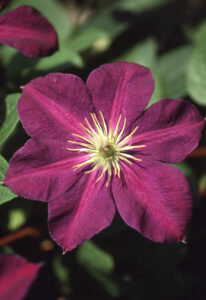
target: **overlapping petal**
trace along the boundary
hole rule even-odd
[[[18,150],[10,161],[10,167],[8,168],[4,182],[15,193],[23,197],[35,200],[48,201],[57,197],[65,192],[77,179],[79,175],[79,172],[73,170],[72,166],[82,161],[81,154],[75,154],[67,150],[65,144],[54,140],[45,140],[31,139],[19,150]]]
[[[23,54],[30,57],[37,56],[46,56],[51,54],[57,50],[58,45],[56,32],[54,28],[44,16],[34,8],[29,6],[21,6],[8,12],[0,17],[0,43],[2,43],[17,49]]]
[[[42,264],[31,263],[27,261],[23,258],[17,255],[0,255],[0,300],[22,300],[25,296],[32,283],[36,277],[39,270]]]
[[[130,226],[136,229],[146,237],[157,242],[171,242],[185,239],[184,238],[186,225],[191,215],[192,201],[189,186],[184,176],[179,170],[172,166],[160,162],[150,161],[152,162],[146,161],[145,165],[143,161],[139,164],[133,164],[131,167],[125,164],[122,174],[122,180],[115,177],[113,181],[112,189],[118,210],[124,221]]]
[[[150,106],[138,120],[135,124],[135,126],[139,126],[135,136],[131,140],[132,144],[138,143],[145,144],[144,153],[151,156],[155,159],[167,162],[174,163],[182,161],[198,144],[201,137],[201,132],[205,123],[204,119],[193,104],[187,101],[176,99],[162,99],[162,100]]]
[[[19,116],[25,130],[31,137],[50,138],[62,141],[66,141],[70,138],[71,133],[82,133],[82,128],[80,124],[93,110],[93,106],[88,92],[83,81],[78,77],[71,74],[51,73],[44,77],[40,77],[33,80],[24,87],[23,94],[20,99],[17,106]]]
[[[82,174],[82,176],[65,194],[50,202],[48,207],[49,211],[49,227],[51,235],[62,248],[65,252],[71,250],[84,241],[89,239],[109,225],[111,223],[115,213],[115,205],[114,205],[110,189],[104,185],[104,177],[98,182],[96,182],[96,176],[95,172],[91,174]]]
[[[103,113],[104,117],[109,125],[110,119],[112,124],[115,127],[120,115],[120,113],[123,121],[125,117],[127,121],[127,127],[129,127],[134,120],[140,115],[147,105],[150,99],[154,89],[154,82],[152,74],[150,70],[142,66],[132,63],[127,63],[122,61],[110,64],[104,64],[90,73],[86,84],[91,93],[93,102],[97,112],[100,111]]]

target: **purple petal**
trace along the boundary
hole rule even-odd
[[[187,223],[191,216],[192,204],[190,192],[188,184],[182,173],[174,167],[163,163],[153,161],[149,164],[147,160],[143,166],[143,160],[139,166],[133,163],[132,167],[125,165],[122,174],[122,180],[115,177],[113,181],[112,189],[119,213],[127,224],[140,232],[146,237],[157,242],[171,242],[185,239],[184,238],[184,234]]]
[[[73,170],[72,166],[82,161],[81,159],[82,155],[66,150],[68,143],[61,143],[55,140],[40,140],[30,139],[21,149],[16,152],[10,161],[4,182],[13,192],[23,197],[35,200],[48,201],[57,197],[65,192],[77,179],[79,175],[79,172]]]
[[[110,188],[105,186],[103,178],[98,182],[96,182],[95,173],[90,174],[85,174],[63,195],[49,203],[49,226],[51,235],[56,242],[62,247],[65,252],[71,250],[80,244],[89,239],[109,225],[111,223],[115,213],[115,208],[111,194]]]
[[[201,132],[205,123],[204,119],[193,104],[187,101],[175,99],[164,99],[149,107],[145,113],[141,116],[135,125],[139,126],[135,136],[132,138],[131,143],[138,143],[147,145],[143,150],[145,154],[152,155],[155,159],[167,162],[174,163],[181,161],[195,148],[197,147],[201,136]]]
[[[92,95],[92,99],[97,111],[101,111],[108,123],[111,120],[113,126],[115,126],[121,113],[122,119],[126,118],[128,126],[140,115],[148,103],[154,90],[154,82],[152,74],[150,70],[137,64],[124,62],[123,61],[103,65],[91,72],[87,81],[87,86]]]
[[[56,139],[62,141],[67,141],[70,137],[71,133],[75,132],[82,134],[82,128],[79,124],[84,121],[84,117],[88,117],[93,108],[93,107],[90,97],[83,81],[78,77],[71,74],[52,73],[44,77],[40,77],[33,80],[24,87],[23,94],[20,99],[17,106],[19,116],[24,128],[28,134],[33,137],[50,138]]]
[[[40,268],[41,264],[30,263],[21,257],[17,255],[0,255],[0,300],[22,300],[26,295],[28,290],[35,279]]]
[[[56,32],[54,28],[43,15],[34,8],[29,6],[21,6],[15,9],[14,9],[0,17],[0,43],[2,43],[17,49],[23,54],[30,57],[37,56],[46,56],[51,54],[57,50],[57,36]]]

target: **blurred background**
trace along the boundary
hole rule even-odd
[[[19,88],[35,77],[57,71],[76,74],[85,80],[92,69],[104,63],[123,60],[139,63],[152,69],[156,84],[151,104],[165,97],[183,98],[195,103],[203,116],[206,116],[206,0],[201,0],[48,0],[11,0],[6,10],[25,4],[34,6],[46,16],[58,32],[59,40],[59,51],[47,58],[26,58],[14,49],[0,45],[0,126],[0,153],[8,161],[14,152],[21,147],[28,138],[19,123],[16,111],[16,104],[21,92]],[[50,238],[47,226],[47,204],[19,198],[7,190],[4,199],[0,200],[0,241],[1,253],[17,253],[34,262],[44,261],[44,265],[25,300],[43,299],[54,300],[113,300],[147,300],[151,299],[166,300],[206,300],[206,140],[204,131],[200,146],[182,163],[177,165],[188,179],[192,189],[194,204],[193,217],[189,226],[187,236],[187,243],[165,244],[158,244],[144,238],[135,231],[125,225],[118,215],[111,226],[73,251],[62,255],[62,250]],[[0,181],[4,176],[3,168],[0,173]]]

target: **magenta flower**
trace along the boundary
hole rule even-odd
[[[41,266],[41,264],[31,263],[27,261],[23,258],[17,255],[5,255],[1,254],[0,257],[0,300],[20,300],[24,298],[32,283],[34,281]]]
[[[49,217],[49,227],[51,235],[65,251],[72,249],[112,223],[115,212],[115,206],[125,222],[148,238],[157,242],[170,242],[184,239],[186,225],[191,215],[192,203],[188,184],[181,171],[166,163],[175,163],[184,159],[198,144],[205,121],[192,103],[175,99],[164,99],[152,105],[144,111],[153,92],[154,82],[150,70],[135,63],[117,62],[100,66],[91,73],[85,86],[80,78],[71,74],[54,73],[33,80],[24,87],[23,94],[18,103],[18,111],[20,119],[26,131],[32,137],[11,159],[4,183],[10,187],[12,191],[21,196],[35,200],[48,201]]]
[[[51,54],[57,50],[57,36],[56,32],[54,28],[43,15],[34,8],[29,6],[21,6],[1,16],[0,17],[0,43],[5,44],[12,47],[16,49],[26,56],[32,57],[35,56],[46,56]],[[6,5],[6,1],[1,0],[0,3],[0,8]]]

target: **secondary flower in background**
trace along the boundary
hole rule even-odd
[[[54,28],[44,16],[34,8],[29,6],[21,6],[8,12],[1,16],[0,17],[0,43],[5,44],[12,47],[16,49],[26,56],[32,57],[36,56],[40,56],[40,57],[49,55],[56,51],[58,45],[57,40],[57,36],[56,32]],[[0,5],[6,5],[5,1],[1,1]]]
[[[35,279],[42,264],[31,263],[27,261],[23,258],[17,255],[11,255],[1,254],[0,257],[0,300],[20,300],[24,298],[32,283]]]
[[[24,87],[22,95],[18,103],[18,114],[25,130],[32,137],[11,159],[4,183],[14,192],[20,196],[35,200],[48,201],[49,217],[49,227],[51,235],[65,251],[72,249],[106,227],[112,222],[115,212],[115,204],[124,221],[150,239],[159,242],[170,242],[184,239],[186,225],[191,215],[192,205],[190,190],[187,182],[181,171],[166,163],[175,163],[184,159],[198,144],[205,121],[192,103],[183,100],[164,99],[152,105],[144,112],[153,92],[154,86],[151,70],[133,63],[117,62],[100,66],[90,74],[85,85],[79,77],[71,74],[54,73],[33,80]]]

